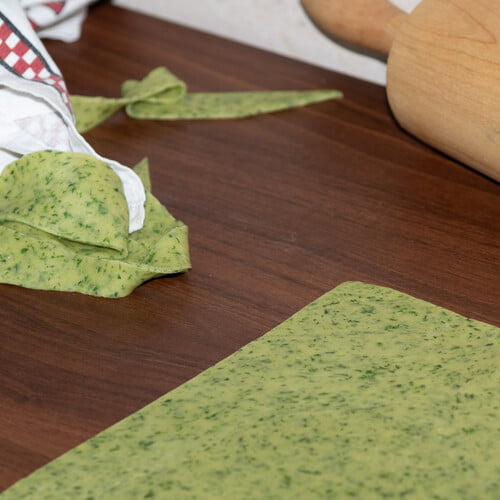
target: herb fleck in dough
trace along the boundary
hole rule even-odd
[[[5,492],[1,500],[132,499],[311,499],[380,498],[497,500],[500,487],[499,337],[500,330],[386,288],[352,282],[341,285],[317,300],[277,327],[205,372],[47,465]]]

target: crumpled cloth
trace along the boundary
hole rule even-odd
[[[33,28],[37,31],[40,38],[48,38],[61,40],[67,42],[73,42],[79,39],[82,25],[87,13],[87,6],[96,0],[60,0],[56,1],[38,0],[19,0]]]
[[[121,180],[129,212],[129,232],[133,232],[143,227],[145,214],[144,207],[146,196],[141,180],[131,169],[111,160],[100,157],[77,131],[68,93],[62,74],[42,44],[25,12],[34,12],[38,2],[26,1],[22,4],[17,0],[2,0],[0,7],[0,173],[9,164],[27,154],[47,149],[88,154],[108,164],[115,172]],[[58,15],[64,14],[65,5]],[[62,2],[70,6],[73,1]]]

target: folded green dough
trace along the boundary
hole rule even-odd
[[[123,297],[143,282],[157,276],[185,271],[190,267],[186,226],[173,218],[150,192],[146,193],[144,228],[128,235],[128,210],[120,179],[106,163],[84,154],[44,151],[26,155],[6,167],[0,178],[0,282],[38,289],[70,291],[105,297]],[[137,167],[137,171],[145,180],[145,186],[149,186],[148,166],[146,160]]]
[[[349,281],[318,299],[273,330],[175,390],[74,449],[14,485],[4,493],[1,500],[114,499],[342,499],[347,498],[498,499],[500,470],[499,341],[500,329],[464,317],[390,289]]]
[[[335,90],[324,90],[248,92],[194,93],[187,93],[186,85],[167,69],[160,66],[149,73],[142,81],[128,80],[122,86],[122,97],[116,98],[93,97],[73,95],[71,101],[78,130],[84,132],[94,127],[124,107],[130,117],[142,119],[173,120],[180,119],[216,119],[239,118],[277,111],[342,97],[342,93]]]

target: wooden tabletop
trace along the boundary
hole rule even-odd
[[[47,46],[65,76],[71,93],[117,97],[122,80],[144,77],[154,67],[165,65],[194,91],[261,90],[331,88],[343,90],[345,99],[249,119],[211,122],[162,122],[133,120],[120,113],[85,136],[100,154],[131,166],[149,156],[154,195],[189,226],[193,269],[188,273],[147,282],[127,298],[110,300],[69,293],[36,291],[0,284],[0,490],[67,450],[182,383],[275,326],[320,295],[346,280],[359,280],[394,288],[474,318],[499,325],[500,267],[500,189],[496,183],[407,136],[395,123],[388,110],[384,88],[262,51],[104,4],[94,7],[85,23],[82,39],[76,43],[47,42]]]

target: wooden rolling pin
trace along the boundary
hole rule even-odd
[[[500,0],[423,0],[411,14],[406,14],[386,0],[302,0],[302,4],[314,22],[329,35],[388,55],[387,82],[387,95],[391,109],[402,127],[425,142],[500,182]]]

